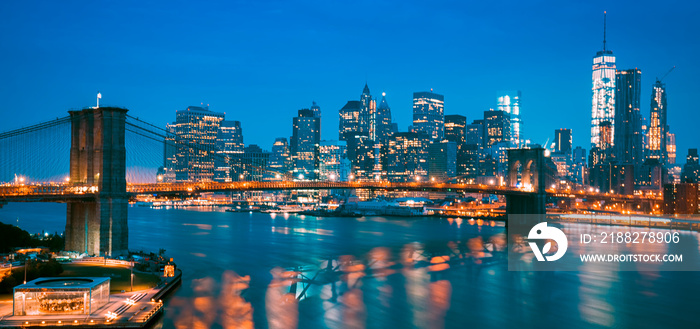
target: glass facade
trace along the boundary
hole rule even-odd
[[[510,142],[513,147],[519,147],[522,141],[521,132],[521,117],[520,113],[521,107],[521,91],[504,91],[499,93],[497,100],[497,109],[510,115]]]
[[[667,164],[667,135],[668,131],[667,120],[666,97],[666,89],[664,84],[657,80],[653,86],[652,91],[649,134],[648,141],[648,157],[658,159],[661,164]]]
[[[413,97],[413,132],[427,134],[431,140],[442,140],[444,136],[444,97],[445,96],[431,92],[414,92]]]
[[[604,50],[598,52],[593,59],[592,74],[592,99],[591,134],[591,145],[602,148],[600,137],[600,126],[602,122],[609,122],[614,128],[615,118],[615,94],[616,70],[615,57],[611,50]]]
[[[110,278],[102,277],[100,278],[40,278],[14,288],[13,299],[13,315],[50,315],[73,314],[91,314],[110,302]]]

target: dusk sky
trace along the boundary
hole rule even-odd
[[[483,111],[495,107],[498,90],[522,90],[523,135],[537,144],[553,138],[555,128],[573,128],[574,144],[590,149],[591,85],[592,58],[602,47],[604,10],[608,12],[608,47],[617,57],[617,69],[640,68],[642,72],[641,114],[649,118],[652,83],[674,65],[678,67],[665,78],[668,94],[668,122],[678,144],[678,162],[683,164],[689,147],[700,147],[698,92],[700,88],[700,19],[700,4],[692,1],[524,1],[472,2],[354,1],[341,4],[334,1],[224,1],[212,4],[178,1],[155,3],[116,1],[1,1],[0,6],[0,105],[3,115],[0,132],[67,115],[67,109],[94,106],[97,91],[103,92],[102,104],[127,107],[132,115],[161,126],[174,120],[176,110],[204,103],[213,111],[226,112],[226,119],[242,121],[245,144],[258,144],[269,150],[275,137],[290,137],[293,115],[316,100],[322,111],[322,139],[338,139],[338,110],[349,100],[358,100],[366,81],[376,99],[384,92],[400,130],[405,132],[412,119],[412,92],[430,90],[445,95],[445,114],[464,114],[469,122],[483,117]]]

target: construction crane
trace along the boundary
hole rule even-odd
[[[669,74],[677,67],[675,66],[674,66],[666,72],[660,79],[657,76],[657,82],[660,82]]]

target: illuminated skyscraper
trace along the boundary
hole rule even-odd
[[[302,177],[305,179],[316,179],[318,171],[318,151],[320,140],[320,118],[315,116],[312,110],[308,109],[302,109],[298,111],[298,116],[293,118],[293,134],[291,140],[291,152],[293,163],[293,167],[295,178]]]
[[[217,152],[220,156],[216,156],[215,175],[214,180],[218,181],[227,182],[234,181],[243,170],[241,158],[244,151],[244,145],[241,125],[239,121],[222,121],[218,131],[217,142]]]
[[[450,141],[457,143],[457,145],[466,144],[466,117],[461,115],[445,115],[445,127],[444,138]]]
[[[601,122],[609,122],[611,129],[614,129],[615,117],[615,78],[616,70],[615,57],[611,50],[606,49],[605,20],[604,21],[604,31],[603,50],[599,51],[593,59],[592,74],[592,109],[591,132],[591,146],[602,148],[600,137]]]
[[[224,119],[224,114],[210,111],[207,107],[190,106],[186,109],[176,111],[176,122],[168,126],[168,130],[172,131],[174,140],[184,140],[186,143],[175,143],[175,163],[173,164],[175,173],[175,181],[180,182],[190,181],[194,182],[214,180],[216,163],[217,140],[220,124]]]
[[[521,121],[520,117],[521,101],[521,91],[507,91],[503,92],[499,92],[497,99],[497,109],[510,115],[510,142],[513,147],[518,147],[521,143]]]
[[[284,178],[291,170],[291,164],[290,153],[287,138],[282,137],[280,138],[276,138],[272,148],[268,164],[269,170],[277,174],[274,175],[275,180],[280,180]]]
[[[666,165],[668,156],[667,151],[668,127],[667,122],[667,112],[666,91],[665,84],[658,80],[657,79],[652,88],[649,135],[648,140],[648,157],[650,158],[659,159],[659,163]]]
[[[362,104],[360,101],[354,101],[352,100],[347,102],[343,108],[339,112],[339,139],[347,141],[349,137],[351,137],[358,134],[359,130],[360,119],[360,115]]]
[[[477,147],[477,150],[482,150],[484,147],[485,133],[484,124],[484,120],[475,120],[467,126],[466,136],[467,144],[474,145]]]
[[[511,137],[510,134],[510,115],[504,111],[496,110],[484,111],[484,119],[486,131],[486,138],[484,148],[489,147],[497,143],[503,142],[509,145]]]
[[[392,133],[392,127],[391,110],[386,100],[386,93],[382,93],[382,98],[379,104],[374,112],[373,120],[371,120],[373,126],[370,130],[373,134],[370,136],[373,141],[386,145],[390,136]]]
[[[429,92],[414,92],[413,97],[413,130],[418,133],[423,133],[429,136],[431,140],[435,140],[439,141],[443,139],[444,133],[444,96],[439,94],[433,93],[432,90]]]
[[[319,149],[319,176],[320,180],[333,181],[347,181],[350,174],[350,162],[347,156],[347,143],[344,141],[332,141],[321,141]]]
[[[361,106],[359,118],[359,125],[357,131],[358,134],[370,137],[370,139],[374,140],[373,136],[375,135],[374,129],[376,126],[375,122],[376,120],[376,101],[374,101],[371,95],[367,84],[364,85],[363,91],[360,98]]]
[[[389,141],[388,162],[388,180],[396,182],[402,182],[419,180],[424,181],[427,179],[429,154],[428,153],[428,146],[430,142],[429,136],[421,133],[406,132],[393,134]]]
[[[616,76],[615,114],[614,141],[614,152],[615,160],[622,164],[633,164],[637,172],[643,162],[643,144],[642,117],[640,111],[641,83],[641,71],[638,69],[625,70],[617,71]]]

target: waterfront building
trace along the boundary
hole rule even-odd
[[[20,316],[30,315],[35,316],[78,315],[84,316],[92,314],[104,306],[110,303],[110,277],[62,277],[60,278],[38,278],[13,288],[13,316]]]
[[[429,161],[428,147],[431,137],[426,134],[411,132],[406,132],[402,133],[397,133],[392,136],[389,141],[388,158],[388,166],[387,171],[389,180],[396,182],[419,181],[425,181],[428,177],[428,159]]]
[[[668,163],[668,157],[667,146],[668,138],[667,111],[666,89],[665,84],[661,83],[658,78],[652,87],[650,121],[648,143],[648,158],[658,159],[660,163],[664,165]]]
[[[678,183],[674,184],[668,184],[664,185],[663,198],[663,214],[700,214],[700,207],[698,206],[700,202],[700,184],[694,183]]]
[[[510,142],[512,147],[518,147],[522,144],[521,128],[522,130],[521,113],[520,115],[521,107],[521,91],[502,91],[498,93],[497,102],[497,109],[510,115]]]
[[[376,162],[375,159],[375,150],[374,143],[368,136],[362,135],[348,135],[347,142],[347,153],[351,163],[351,176],[358,180],[363,180],[374,179],[374,170]]]
[[[292,160],[294,176],[296,178],[310,180],[316,179],[318,171],[318,149],[320,141],[320,117],[314,116],[314,112],[309,109],[302,109],[298,111],[298,116],[293,118],[293,133],[290,142],[290,148]]]
[[[639,179],[637,183],[639,190],[646,190],[658,192],[662,190],[665,184],[669,183],[668,176],[668,171],[664,165],[660,163],[659,159],[655,158],[647,158],[640,168]]]
[[[327,181],[347,181],[351,172],[351,164],[347,154],[347,144],[345,141],[325,140],[320,142],[319,151],[319,179]]]
[[[597,147],[600,149],[605,149],[601,144],[601,124],[607,121],[610,125],[610,129],[614,129],[615,117],[615,107],[616,59],[612,51],[606,48],[606,28],[604,19],[604,28],[603,49],[597,52],[593,59],[592,74],[592,104],[591,127],[591,147]]]
[[[224,118],[224,113],[212,112],[206,107],[191,106],[186,109],[176,111],[176,121],[166,128],[169,132],[165,142],[174,144],[174,162],[166,163],[165,168],[172,168],[175,174],[174,182],[190,182],[213,181],[215,177],[215,169],[217,165],[217,141],[220,125]]]
[[[443,139],[444,135],[444,128],[445,124],[444,117],[444,96],[436,93],[432,93],[432,88],[430,92],[413,92],[413,131],[417,133],[422,133],[428,135],[431,141],[439,141]]]

